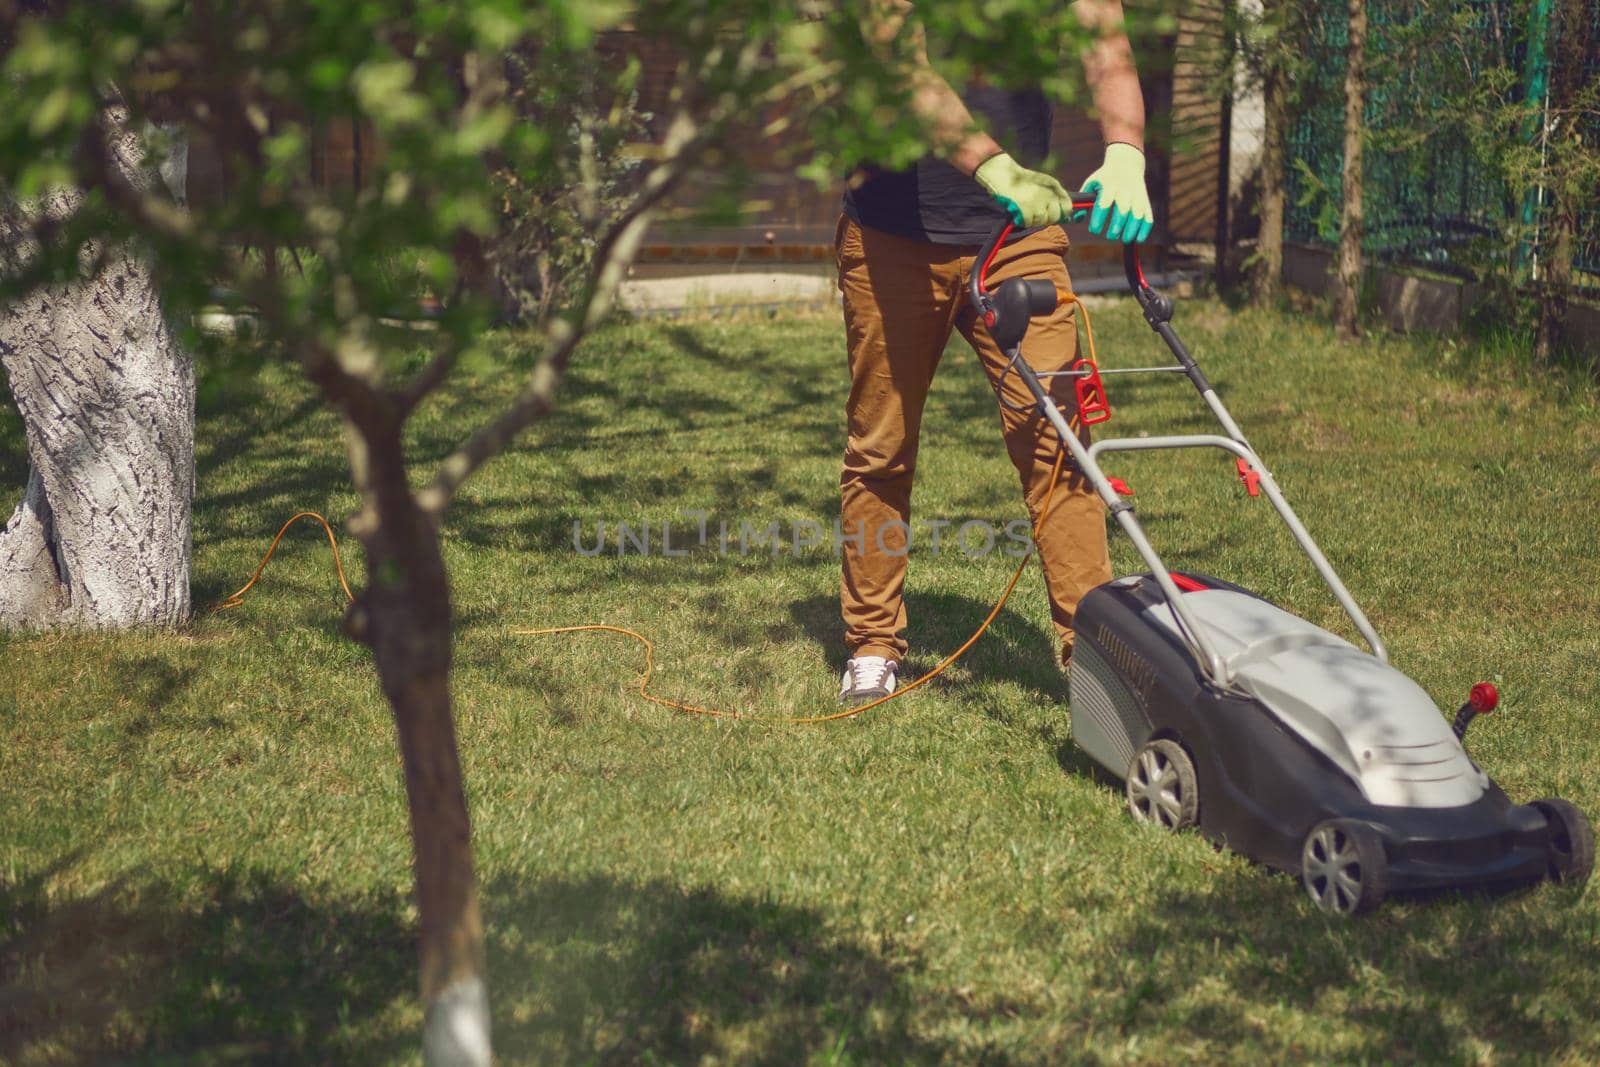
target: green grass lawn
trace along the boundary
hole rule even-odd
[[[459,619],[455,693],[486,919],[496,1042],[503,1062],[1571,1062],[1600,1061],[1600,895],[1547,887],[1499,900],[1395,901],[1366,921],[1324,919],[1294,882],[1188,836],[1142,830],[1124,813],[1120,788],[1074,747],[1036,571],[969,657],[928,688],[855,721],[803,728],[686,718],[637,699],[641,650],[617,636],[512,637],[510,629],[600,621],[644,630],[656,643],[662,694],[774,715],[831,711],[839,665],[836,562],[831,551],[584,557],[573,550],[572,523],[677,520],[684,509],[758,525],[835,518],[845,384],[842,326],[830,315],[617,325],[585,347],[556,414],[466,488],[445,530]],[[391,724],[365,652],[339,635],[342,601],[321,531],[301,526],[246,604],[177,633],[0,637],[0,1063],[273,1060],[371,1064],[414,1061],[418,1029],[406,809]],[[1600,699],[1600,428],[1593,389],[1538,378],[1454,346],[1378,335],[1344,350],[1314,315],[1239,313],[1188,300],[1176,323],[1404,668],[1452,711],[1478,679],[1500,684],[1502,709],[1474,727],[1470,748],[1518,801],[1558,792],[1600,816],[1594,714]],[[244,581],[282,519],[301,507],[349,514],[339,429],[290,373],[213,391],[201,410],[194,567],[196,603],[213,604]],[[1166,559],[1243,582],[1320,623],[1342,629],[1341,617],[1262,500],[1250,500],[1219,454],[1114,458]],[[1003,523],[1023,514],[987,384],[958,340],[930,399],[917,497],[918,516]],[[914,676],[967,636],[1003,586],[1011,559],[913,553],[909,599]],[[1202,431],[1207,419],[1182,378],[1111,381],[1116,434]],[[419,453],[436,455],[517,378],[484,371],[428,408],[415,431]],[[1163,353],[1127,301],[1095,305],[1101,353],[1108,366],[1156,363]],[[496,339],[516,367],[530,359],[526,337]],[[22,485],[12,415],[4,477]],[[1136,566],[1119,541],[1117,570]]]

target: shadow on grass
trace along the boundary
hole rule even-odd
[[[486,889],[491,932],[491,985],[497,999],[496,1054],[511,1062],[572,1063],[698,1062],[799,1063],[820,1055],[865,1062],[926,1062],[940,1060],[942,1050],[913,1031],[915,1000],[907,981],[921,964],[891,942],[872,945],[833,933],[817,911],[661,881],[628,883],[599,876],[574,881],[546,880],[529,885],[503,878]]]
[[[209,403],[197,405],[197,422],[202,429],[234,417],[239,412],[251,412],[255,415],[248,433],[237,430],[224,434],[197,434],[196,451],[196,474],[203,481],[222,468],[254,452],[265,452],[264,443],[290,431],[302,429],[324,409],[317,397],[310,395],[302,397],[285,413],[263,417],[261,413],[267,402],[267,391],[257,384],[234,382],[232,387],[239,391],[220,402],[214,399]]]
[[[0,1062],[381,1062],[410,1059],[416,1050],[414,924],[402,895],[322,896],[271,874],[202,871],[183,883],[119,884],[77,896],[48,888],[72,858],[17,884],[0,881]],[[710,1056],[752,1063],[800,1062],[818,1053],[874,1062],[936,1062],[942,1051],[912,1031],[914,998],[906,982],[920,962],[889,940],[871,945],[831,932],[820,912],[661,881],[634,883],[598,876],[573,880],[500,877],[484,887],[497,1053],[501,1063],[694,1062]]]
[[[152,715],[159,715],[168,705],[182,696],[196,680],[200,668],[190,663],[178,665],[163,657],[141,654],[119,658],[111,664],[111,670],[117,675],[120,690],[137,706],[147,709]]]
[[[1600,952],[1592,936],[1592,919],[1574,907],[1572,891],[1549,889],[1534,897],[1462,900],[1452,895],[1416,900],[1355,921],[1325,918],[1300,900],[1299,881],[1288,876],[1261,877],[1258,870],[1219,875],[1225,886],[1162,888],[1106,938],[1092,984],[1107,998],[1105,1012],[1116,1029],[1157,1046],[1203,1038],[1213,1055],[1277,1062],[1338,1061],[1357,1062],[1535,1062],[1562,1058],[1593,1038],[1589,1019],[1600,988]],[[1313,1033],[1299,1024],[1300,1013],[1319,1020]],[[1593,1055],[1578,1055],[1573,1061],[1594,1062]],[[1340,1025],[1327,1027],[1330,1013]]]
[[[1033,623],[1009,607],[1003,609],[976,644],[959,661],[974,680],[1008,679],[1064,702],[1067,682],[1059,664],[1059,652],[1045,624]],[[967,639],[993,608],[993,604],[958,594],[907,592],[905,596],[913,647],[902,676],[907,680],[928,671]],[[846,657],[838,596],[815,596],[790,603],[791,622],[822,648],[830,666],[842,671]],[[769,628],[768,637],[788,636],[784,628]]]
[[[1095,761],[1071,738],[1070,707],[1064,695],[1057,707],[1059,714],[1049,719],[1038,730],[1039,741],[1053,754],[1058,766],[1069,776],[1086,780],[1121,797],[1125,792],[1125,782]]]
[[[17,883],[0,881],[0,1062],[77,1062],[241,1059],[254,1062],[366,1062],[394,1054],[417,1039],[392,1027],[373,1039],[373,1020],[412,992],[416,975],[413,936],[401,898],[310,898],[302,888],[260,873],[202,872],[185,886],[164,883],[116,884],[79,896],[50,891],[52,876],[70,866],[72,861]]]

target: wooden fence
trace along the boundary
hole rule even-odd
[[[1158,222],[1153,243],[1163,249],[1179,242],[1210,242],[1215,240],[1218,214],[1218,174],[1226,153],[1226,113],[1211,91],[1203,57],[1219,31],[1222,0],[1184,6],[1176,33],[1139,57],[1147,107],[1152,118],[1148,181]],[[744,164],[754,178],[744,197],[756,205],[740,225],[709,227],[693,222],[694,210],[715,188],[714,174],[691,182],[674,206],[682,220],[667,219],[655,227],[641,256],[641,264],[696,264],[827,263],[843,183],[820,189],[778,162],[802,156],[804,130],[792,129],[774,140],[752,137],[743,142]],[[350,120],[330,122],[312,146],[311,163],[313,181],[331,187],[363,186],[380,157],[381,147],[369,128]],[[638,108],[657,119],[668,111],[676,56],[658,39],[623,31],[608,35],[601,47],[612,55],[636,55],[642,63]],[[1098,166],[1103,149],[1099,127],[1082,109],[1057,107],[1051,141],[1058,175],[1069,186]],[[195,199],[225,196],[231,183],[216,155],[200,143],[190,148],[189,193]],[[1114,264],[1117,250],[1075,227],[1075,264]]]

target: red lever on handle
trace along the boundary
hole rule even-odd
[[[1111,412],[1098,367],[1095,362],[1085,357],[1078,360],[1072,365],[1071,370],[1083,372],[1074,380],[1080,425],[1094,425],[1111,419]]]
[[[1247,461],[1242,458],[1236,458],[1236,467],[1239,476],[1246,488],[1249,496],[1256,497],[1260,495],[1259,484],[1261,475],[1249,465]]]

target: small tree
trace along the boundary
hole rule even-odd
[[[1364,173],[1363,160],[1366,129],[1364,110],[1366,95],[1366,55],[1368,22],[1365,0],[1348,0],[1348,38],[1344,84],[1345,107],[1340,219],[1335,295],[1335,328],[1340,340],[1353,341],[1360,335],[1359,313],[1362,279],[1362,244],[1364,235],[1362,205]]]
[[[1542,184],[1549,197],[1545,218],[1547,229],[1541,242],[1542,265],[1536,285],[1539,307],[1535,344],[1535,358],[1548,363],[1565,344],[1566,321],[1573,280],[1580,210],[1596,211],[1600,174],[1600,82],[1585,78],[1585,65],[1600,41],[1596,39],[1593,4],[1585,0],[1558,0],[1554,5],[1554,60],[1551,71],[1549,107],[1544,115],[1549,151],[1543,162]]]
[[[505,0],[228,0],[62,0],[53,19],[28,18],[13,0],[0,0],[8,107],[0,112],[0,185],[23,202],[70,188],[73,206],[59,217],[36,214],[22,238],[38,251],[5,278],[8,294],[91,275],[118,242],[142,242],[174,321],[185,321],[219,284],[237,310],[258,314],[265,340],[299,367],[344,420],[351,473],[362,504],[347,526],[366,548],[366,583],[346,615],[347,632],[369,647],[396,722],[414,842],[427,1060],[483,1064],[490,1057],[483,938],[451,703],[452,608],[439,531],[462,483],[554,406],[558,386],[583,337],[605,319],[655,212],[712,150],[736,151],[728,131],[759,129],[765,108],[776,104],[813,134],[807,173],[840,176],[859,158],[901,165],[925,150],[926,140],[907,93],[903,59],[910,37],[868,44],[854,11],[833,9],[809,18],[793,7],[746,0],[610,5],[558,2],[532,6]],[[553,175],[577,175],[585,251],[563,304],[542,323],[542,352],[521,390],[419,479],[406,440],[407,421],[462,361],[488,355],[481,338],[503,301],[507,263],[538,261],[497,244],[496,172],[545,187]],[[1069,58],[1084,42],[1076,17],[1057,2],[1018,0],[1002,7],[966,0],[926,7],[923,19],[953,72],[1006,56],[1005,77],[1067,93]],[[680,54],[669,113],[654,117],[656,139],[641,166],[605,188],[592,156],[596,139],[572,128],[563,72],[584,71],[585,108],[624,106],[635,69],[597,45],[597,34],[625,23]],[[216,148],[234,183],[227,196],[183,211],[119,167],[109,148],[113,116],[126,114],[126,129],[145,130],[158,110]],[[310,182],[309,150],[319,129],[355,117],[382,141],[381,158],[363,188],[331,188]],[[445,299],[432,331],[395,330],[384,323],[426,288]],[[548,93],[555,107],[515,107],[518,80]],[[147,167],[161,157],[146,143]]]
[[[1250,264],[1250,295],[1257,305],[1271,305],[1281,299],[1287,187],[1286,158],[1291,111],[1296,97],[1296,79],[1307,63],[1304,5],[1280,0],[1261,0],[1259,11],[1253,14],[1241,7],[1239,62],[1247,79],[1260,87],[1263,115],[1258,244]]]
[[[1431,169],[1442,144],[1451,146],[1452,163],[1461,168],[1479,199],[1462,205],[1462,213],[1483,228],[1481,235],[1450,248],[1451,261],[1491,291],[1480,315],[1498,329],[1525,324],[1533,334],[1536,359],[1549,360],[1561,346],[1567,305],[1574,283],[1574,262],[1583,214],[1593,210],[1600,173],[1600,82],[1584,78],[1584,64],[1595,48],[1594,0],[1555,4],[1524,0],[1504,6],[1429,5],[1401,33],[1390,27],[1395,56],[1413,85],[1426,86],[1426,93],[1389,93],[1385,147],[1411,160],[1415,173]]]

